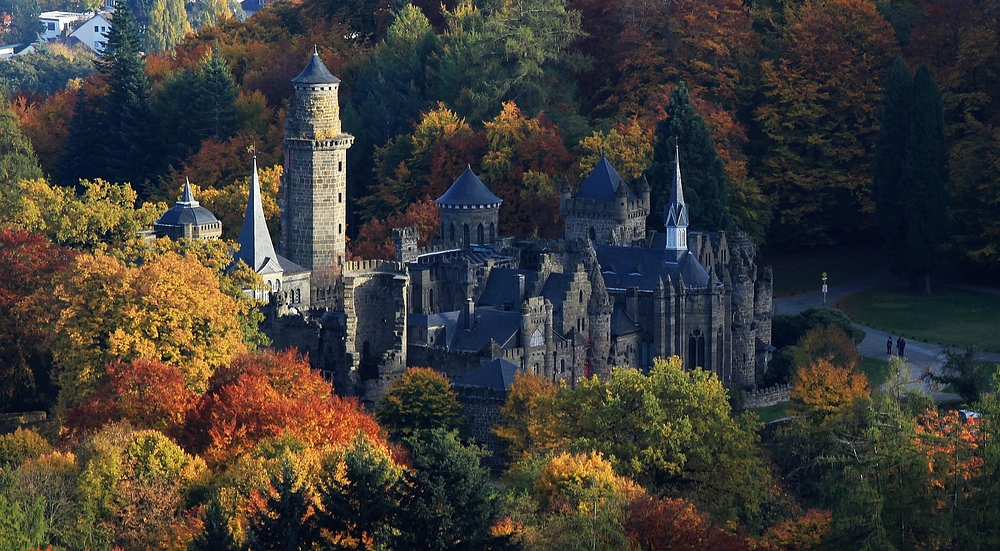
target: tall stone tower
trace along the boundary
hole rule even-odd
[[[280,196],[282,221],[281,250],[289,260],[312,271],[312,305],[334,306],[334,284],[344,262],[345,252],[347,187],[346,182],[346,153],[355,137],[342,132],[338,94],[340,80],[331,74],[315,51],[305,69],[292,80],[294,91],[286,117],[284,145],[285,165]]]

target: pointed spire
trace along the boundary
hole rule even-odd
[[[665,207],[666,249],[671,255],[668,261],[677,261],[687,249],[687,228],[689,224],[688,207],[684,200],[682,181],[679,159],[679,147],[675,140],[675,171],[673,184],[671,188],[671,195],[669,203]]]
[[[194,199],[189,179],[186,177],[182,195],[181,199],[177,201],[177,205],[192,207],[196,207],[200,206],[199,202]]]
[[[236,255],[236,260],[242,260],[256,271],[260,271],[269,261],[277,263],[277,257],[266,223],[263,210],[261,190],[255,154],[253,160],[253,169],[251,183],[245,216],[238,240],[240,248]]]
[[[681,172],[679,160],[679,146],[675,145],[675,171],[673,183],[671,190],[670,204],[668,206],[669,211],[676,215],[675,222],[676,225],[681,225],[680,215],[683,215],[683,225],[687,226],[687,207],[684,199]],[[674,210],[676,205],[676,211]]]

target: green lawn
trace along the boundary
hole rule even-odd
[[[756,413],[762,423],[767,423],[788,416],[787,411],[790,406],[789,401],[771,406],[763,408],[746,410]]]
[[[829,285],[840,284],[877,271],[885,267],[880,248],[860,247],[836,247],[797,252],[764,253],[758,261],[758,266],[774,266],[774,296],[779,297],[820,290],[822,283],[821,274],[827,272]]]
[[[888,380],[889,374],[889,361],[875,358],[863,357],[860,365],[860,369],[868,378],[870,388],[878,388]]]
[[[987,351],[1000,351],[1000,295],[987,294],[936,286],[931,297],[912,293],[904,288],[886,287],[870,289],[845,297],[834,305],[843,310],[857,323],[912,339],[948,346],[966,347],[975,346]]]

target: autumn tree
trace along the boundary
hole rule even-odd
[[[246,307],[221,291],[218,278],[198,261],[170,253],[135,268],[125,266],[112,257],[104,255],[80,255],[66,272],[53,279],[51,286],[36,293],[23,312],[46,331],[60,386],[59,404],[66,408],[78,405],[95,389],[107,363],[114,360],[157,359],[176,365],[184,375],[185,386],[197,392],[203,392],[213,371],[246,349],[241,332],[239,314]]]
[[[147,50],[154,52],[164,52],[169,50],[183,39],[184,35],[191,30],[183,0],[153,0],[149,18],[149,26],[146,31],[144,43]]]
[[[716,231],[726,229],[728,222],[726,215],[728,183],[724,165],[716,151],[714,142],[702,118],[693,107],[685,84],[682,80],[672,93],[667,112],[667,118],[658,123],[652,163],[647,171],[651,189],[651,196],[656,198],[651,207],[649,224],[657,230],[663,223],[664,209],[671,196],[670,191],[674,179],[676,155],[679,151],[685,202],[689,205],[690,222],[693,228]]]
[[[766,194],[776,205],[774,238],[780,242],[807,245],[833,242],[863,226],[872,207],[869,191],[871,152],[877,132],[879,81],[873,77],[886,69],[898,51],[891,28],[872,3],[861,0],[820,0],[786,6],[775,59],[762,62],[762,72],[765,100],[756,108],[756,120],[767,139],[767,152],[753,172],[759,176]]]
[[[596,164],[601,156],[605,156],[625,180],[630,182],[642,176],[652,161],[653,153],[653,137],[633,118],[627,124],[615,124],[606,132],[597,131],[581,140],[579,145],[585,152],[579,162],[577,174],[581,180],[586,177]]]
[[[835,365],[832,357],[818,357],[812,364],[797,371],[792,384],[791,401],[794,412],[803,415],[817,416],[820,420],[835,413],[841,408],[851,405],[857,399],[866,397],[869,391],[866,377],[856,369],[856,365],[843,367]]]
[[[43,237],[16,230],[0,229],[0,261],[6,266],[8,276],[0,284],[0,367],[0,394],[3,398],[4,410],[17,411],[27,407],[46,407],[54,400],[56,391],[50,378],[51,359],[44,346],[44,335],[34,329],[17,315],[16,307],[44,286],[46,282],[66,269],[73,257],[72,252],[48,243]]]
[[[315,507],[314,498],[301,470],[296,468],[296,464],[288,454],[281,458],[280,471],[271,476],[269,487],[263,492],[256,495],[247,528],[247,542],[250,549],[255,551],[286,550],[309,550],[320,536],[315,521]]]
[[[738,532],[732,533],[714,524],[689,501],[667,497],[655,497],[642,493],[631,500],[627,507],[623,522],[626,533],[636,550],[649,551],[658,550],[681,551],[696,551],[704,549],[711,549],[739,551],[759,548],[756,542]]]
[[[505,446],[507,453],[512,460],[519,461],[534,453],[544,453],[560,448],[566,444],[559,435],[558,422],[555,417],[553,400],[559,388],[549,379],[523,371],[517,371],[506,400],[501,408],[502,423],[493,428],[493,433]]]
[[[387,429],[391,438],[395,440],[402,440],[411,436],[419,438],[428,432],[438,428],[447,431],[459,430],[462,426],[461,407],[448,379],[430,368],[409,368],[404,374],[393,382],[377,410],[376,417],[380,424]]]
[[[6,98],[6,94],[0,93],[0,185],[5,190],[11,188],[23,180],[42,178],[42,173],[30,141],[22,134],[19,120],[12,110]]]

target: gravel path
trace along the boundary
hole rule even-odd
[[[905,349],[905,355],[909,369],[909,385],[930,393],[939,401],[958,400],[958,395],[937,392],[938,389],[928,385],[919,378],[928,371],[939,373],[945,359],[944,347],[908,339]],[[881,271],[846,283],[828,286],[827,305],[846,296],[869,288],[892,285],[904,285],[907,281],[902,277],[893,275],[886,271]],[[818,291],[774,299],[774,313],[795,314],[811,307],[823,307],[823,297],[821,291]],[[866,332],[866,337],[861,345],[861,356],[880,359],[888,359],[886,352],[886,342],[890,336],[895,340],[896,336],[871,328],[853,324]],[[1000,294],[1000,289],[989,288],[943,282],[932,282],[938,285],[943,285],[973,291]],[[1000,362],[1000,353],[991,353],[979,352],[976,359]]]

